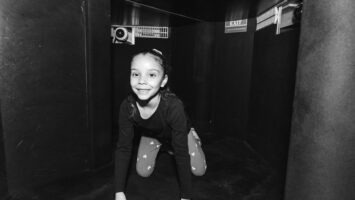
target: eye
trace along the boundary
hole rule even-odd
[[[154,78],[158,76],[157,75],[156,73],[150,73],[149,76],[150,78]]]
[[[131,77],[138,77],[139,75],[139,73],[135,72],[131,72]]]

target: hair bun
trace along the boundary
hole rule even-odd
[[[164,54],[160,51],[154,48],[151,50],[161,55],[162,55]]]

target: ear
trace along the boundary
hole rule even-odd
[[[165,74],[161,84],[162,89],[167,83],[168,81],[168,75]]]

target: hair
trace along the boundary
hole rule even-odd
[[[167,60],[167,59],[160,50],[154,48],[152,49],[148,49],[140,51],[137,53],[133,55],[131,60],[133,61],[134,58],[139,55],[149,55],[158,63],[159,63],[163,70],[165,76],[166,74],[169,78],[169,76],[171,72],[171,67]],[[136,98],[135,94],[131,93],[128,98],[128,101],[130,105],[130,110],[129,119],[133,119],[137,112],[137,110],[135,106]],[[176,96],[170,89],[168,85],[169,85],[169,81],[164,87],[160,89],[160,93],[162,98],[165,99],[171,96]]]
[[[154,49],[149,49],[141,51],[133,55],[131,60],[133,61],[134,58],[139,55],[148,55],[152,56],[153,59],[158,63],[159,63],[162,68],[164,72],[164,75],[168,75],[169,76],[171,69],[171,67],[167,60],[167,59],[160,50],[153,48]]]

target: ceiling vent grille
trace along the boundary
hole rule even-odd
[[[135,37],[140,38],[156,38],[165,39],[169,38],[169,28],[167,27],[163,27],[145,26],[134,26],[135,30]]]

